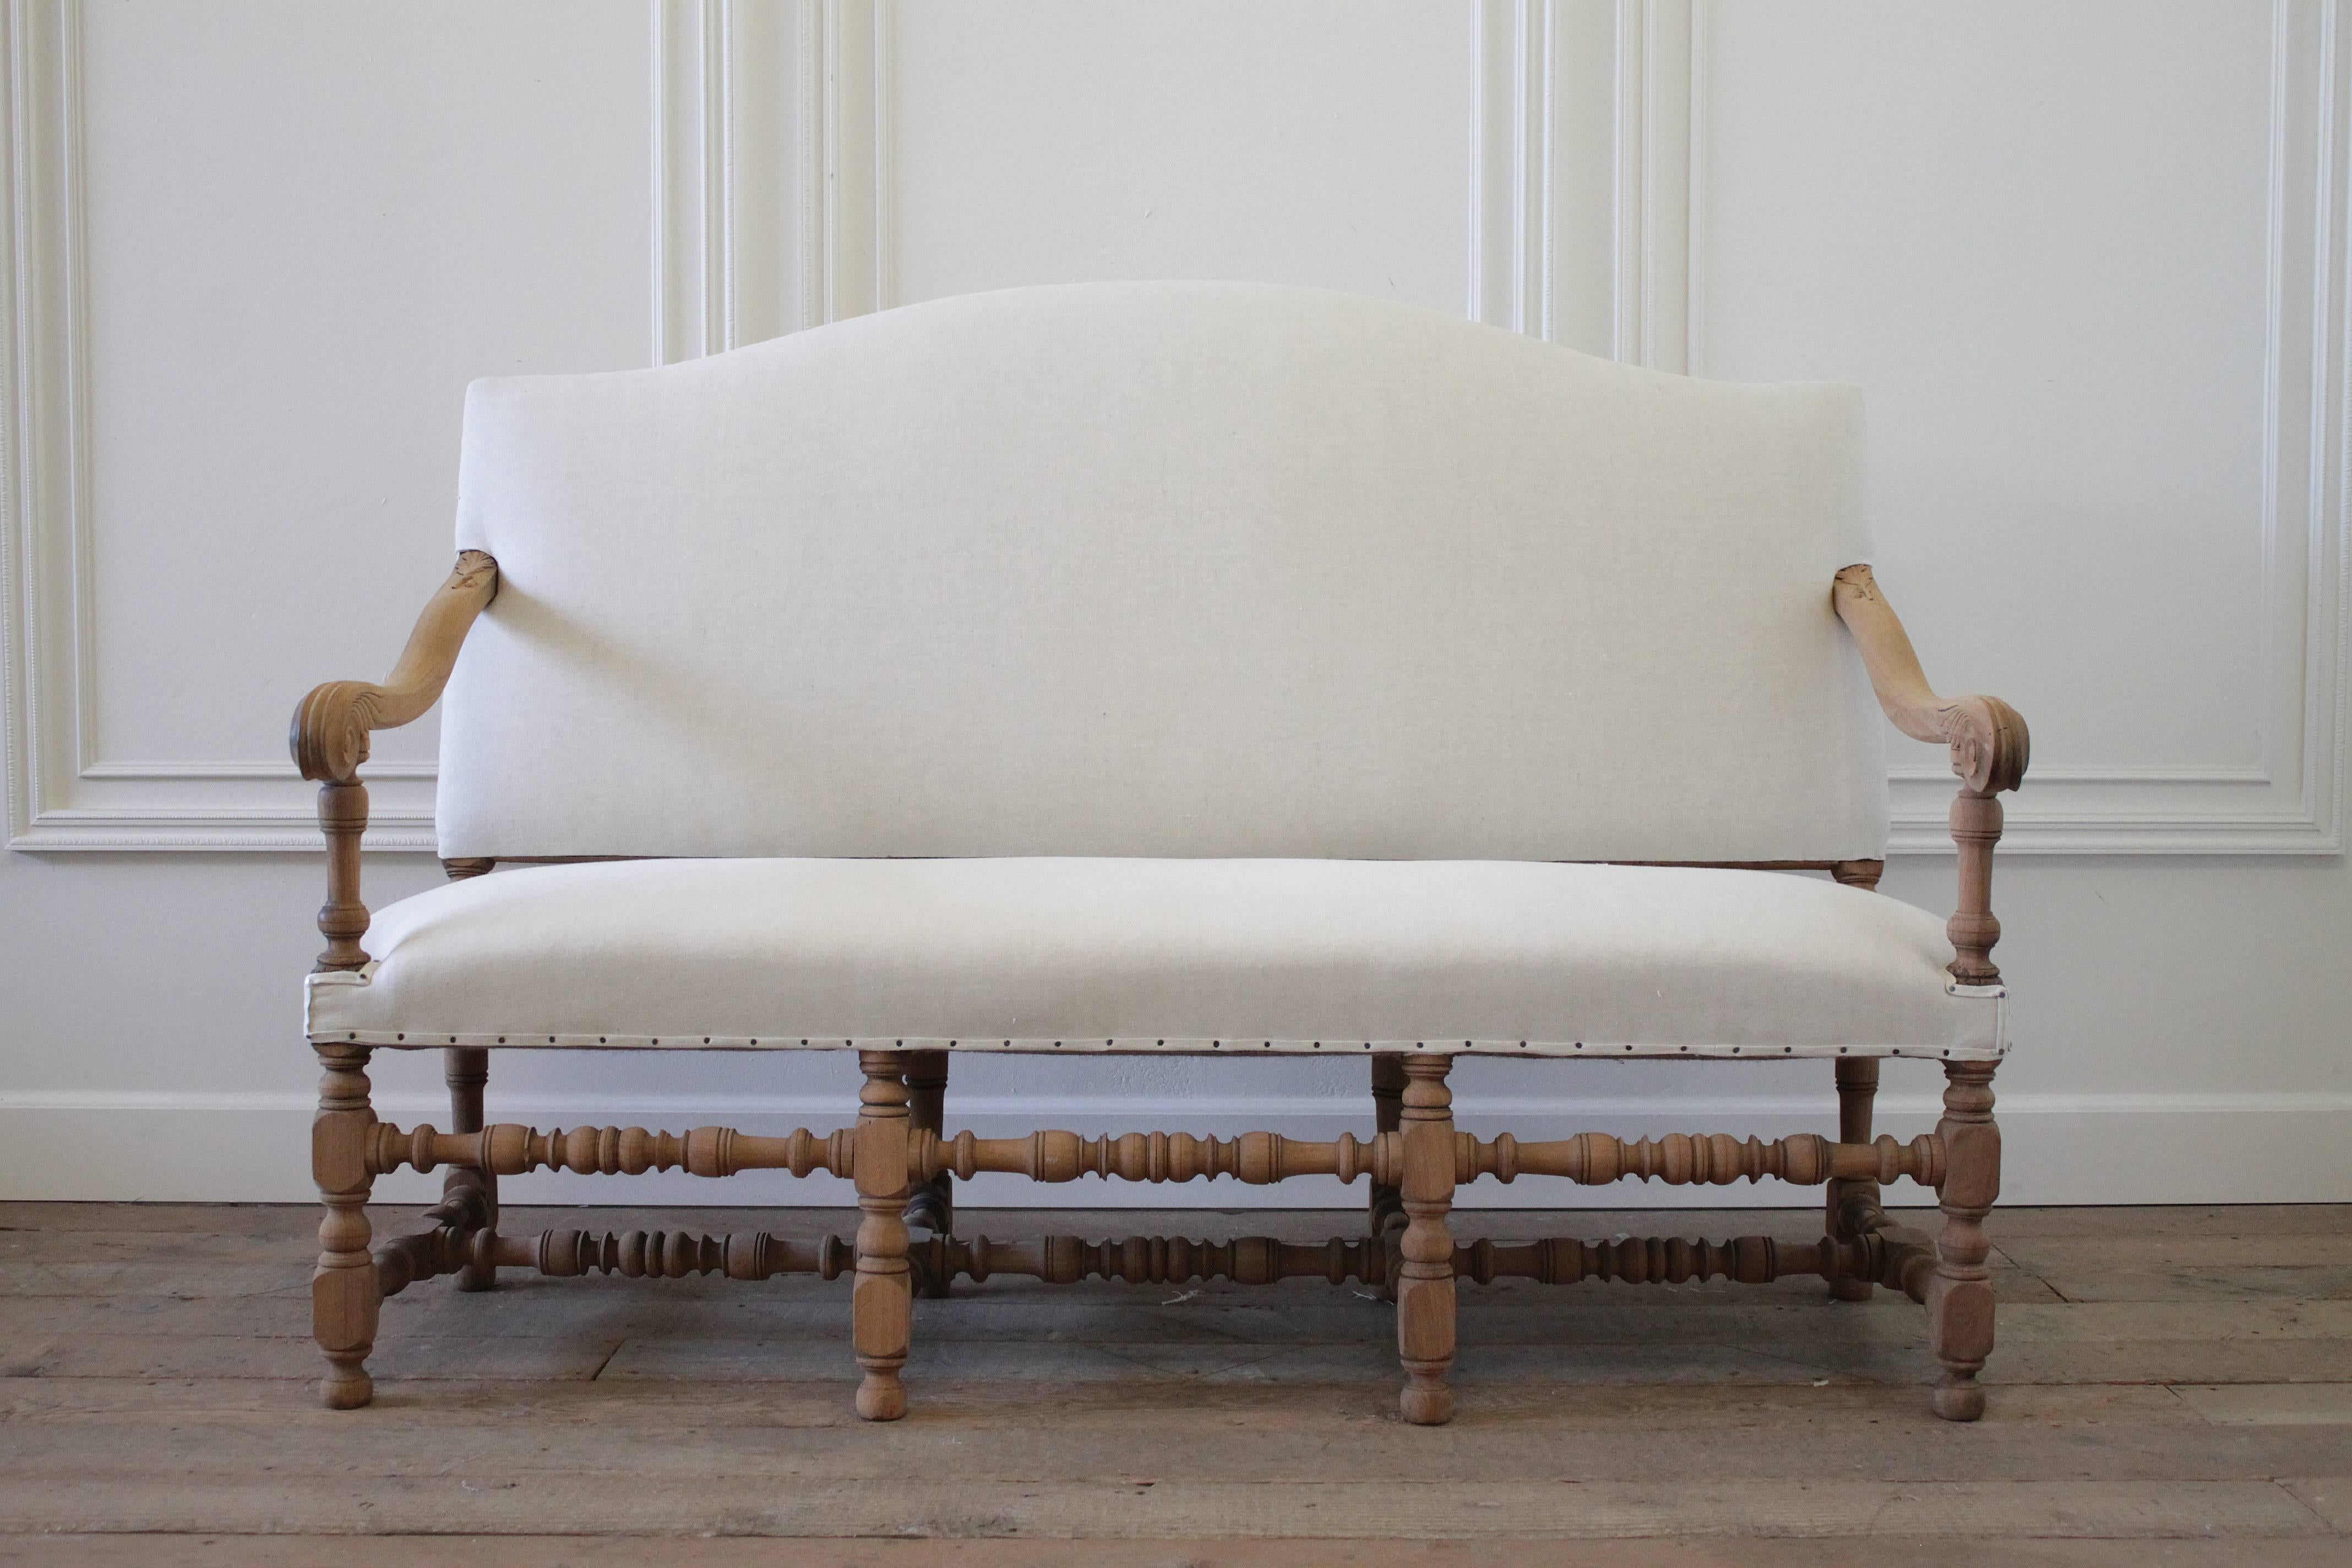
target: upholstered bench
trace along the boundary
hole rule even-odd
[[[467,400],[457,565],[388,680],[317,688],[292,726],[329,844],[328,945],[307,985],[307,1034],[325,1067],[313,1158],[327,1211],[314,1302],[331,1406],[364,1405],[380,1300],[427,1276],[485,1289],[501,1266],[555,1275],[849,1275],[862,1415],[899,1416],[914,1297],[965,1277],[1360,1280],[1394,1295],[1407,1420],[1447,1419],[1457,1281],[1821,1278],[1849,1300],[1888,1286],[1927,1304],[1943,1416],[1974,1418],[1994,1321],[1984,1221],[1999,1184],[1990,1081],[2007,1044],[1988,882],[2000,806],[2026,767],[2026,728],[2002,702],[1934,694],[1864,563],[1860,398],[1843,386],[1717,384],[1624,367],[1436,313],[1339,294],[1234,284],[1150,284],[1022,289],[903,309],[656,371],[480,382]],[[1025,1052],[1043,1089],[1058,1056],[1123,1052],[1363,1058],[1372,1090],[1360,1136],[971,1135],[942,1119],[950,1059],[960,1051]],[[855,1050],[866,1081],[852,1125],[788,1136],[484,1125],[486,1068],[496,1050]],[[1447,1070],[1464,1054],[1528,1059],[1832,1060],[1836,1136],[1480,1139],[1453,1127]],[[1366,1179],[1366,1231],[1320,1246],[1150,1238],[1009,1246],[956,1235],[951,1187],[981,1172],[1140,1181]],[[499,1229],[497,1177],[538,1170],[830,1173],[853,1180],[862,1210],[854,1242]],[[1825,1184],[1822,1240],[1457,1242],[1447,1224],[1456,1187],[1487,1178]],[[413,720],[444,699],[437,836],[452,882],[369,916],[358,885],[370,731]],[[1948,922],[1874,892],[1888,826],[1880,710],[1904,732],[1949,745],[1958,909]],[[453,1129],[399,1129],[373,1116],[365,1063],[384,1047],[446,1051]],[[1939,1063],[1947,1113],[1930,1135],[1872,1139],[1872,1097],[1885,1057]],[[397,1167],[450,1168],[429,1228],[371,1250],[370,1182]],[[1888,1220],[1880,1185],[1902,1178],[1936,1188],[1945,1220],[1934,1240]]]

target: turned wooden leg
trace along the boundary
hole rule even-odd
[[[319,1232],[320,1249],[313,1279],[314,1336],[331,1366],[320,1388],[322,1401],[329,1408],[346,1409],[365,1405],[373,1397],[373,1384],[364,1364],[375,1337],[380,1302],[377,1276],[370,1247],[371,1231],[365,1207],[372,1183],[364,1152],[368,1131],[374,1119],[369,1105],[370,1084],[364,1069],[371,1052],[364,1047],[317,1047],[323,1070],[313,1129],[313,1174],[326,1209]]]
[[[1455,1292],[1453,1242],[1446,1223],[1454,1187],[1455,1152],[1450,1092],[1445,1080],[1451,1063],[1449,1057],[1415,1055],[1402,1059],[1406,1082],[1402,1094],[1401,1128],[1405,1143],[1401,1203],[1408,1221],[1401,1237],[1402,1266],[1398,1272],[1397,1315],[1400,1358],[1406,1379],[1400,1410],[1406,1422],[1438,1425],[1451,1419],[1454,1399],[1446,1381],[1455,1352]]]
[[[445,1051],[445,1082],[449,1091],[453,1132],[478,1133],[484,1127],[484,1094],[490,1052],[481,1047],[447,1047]],[[476,1220],[482,1230],[496,1235],[498,1215],[497,1174],[468,1167],[453,1167],[445,1174],[443,1210]],[[456,1289],[466,1291],[486,1291],[495,1287],[496,1268],[494,1262],[467,1262],[455,1275]]]
[[[1847,1144],[1866,1144],[1872,1141],[1874,1103],[1880,1079],[1879,1059],[1845,1058],[1835,1062],[1835,1080],[1839,1101],[1839,1140]],[[1875,1181],[1832,1179],[1826,1185],[1826,1234],[1837,1240],[1857,1239],[1883,1218],[1881,1188]],[[1830,1293],[1839,1300],[1867,1302],[1874,1295],[1873,1282],[1856,1278],[1837,1278],[1830,1281]]]
[[[1952,1062],[1945,1067],[1948,1082],[1938,1132],[1946,1147],[1945,1180],[1937,1191],[1945,1220],[1937,1242],[1937,1268],[1927,1296],[1933,1351],[1946,1370],[1931,1399],[1935,1414],[1949,1421],[1975,1420],[1983,1414],[1986,1394],[1976,1378],[1994,1343],[1995,1296],[1987,1260],[1991,1247],[1982,1223],[1997,1199],[2000,1179],[2000,1137],[1992,1115],[1993,1062]]]
[[[1402,1098],[1407,1081],[1402,1058],[1395,1053],[1381,1053],[1370,1058],[1370,1084],[1377,1132],[1397,1131],[1401,1125]],[[1380,1237],[1391,1228],[1402,1229],[1406,1222],[1399,1187],[1376,1182],[1370,1184],[1368,1234]]]
[[[911,1278],[908,1257],[908,1233],[903,1214],[908,1183],[908,1098],[902,1058],[896,1052],[865,1051],[859,1057],[866,1080],[861,1089],[854,1170],[862,1217],[856,1237],[856,1279],[853,1292],[853,1343],[863,1375],[855,1404],[858,1414],[867,1420],[893,1420],[904,1415],[908,1404],[899,1373],[908,1357],[911,1328]]]
[[[911,1131],[943,1131],[944,1095],[950,1070],[948,1051],[905,1052],[904,1058]],[[942,1170],[928,1182],[912,1187],[901,1215],[909,1226],[921,1226],[938,1237],[953,1235],[953,1173]],[[950,1280],[944,1274],[937,1277],[918,1270],[919,1293],[931,1300],[950,1295]]]

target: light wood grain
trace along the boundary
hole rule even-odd
[[[499,1228],[498,1178],[494,1173],[453,1168],[445,1178],[443,1201],[436,1214],[459,1230],[495,1234]],[[451,1047],[445,1050],[445,1083],[450,1097],[452,1129],[457,1133],[478,1132],[485,1125],[484,1104],[490,1053],[482,1048]],[[456,1286],[465,1291],[484,1291],[495,1288],[495,1263],[467,1263],[457,1272]]]
[[[1297,1568],[1304,1563],[1322,1568],[1487,1568],[1496,1561],[1537,1563],[1550,1568],[1627,1568],[1625,1543],[1520,1538],[1369,1542],[1326,1537],[1189,1543],[1179,1555],[1159,1541],[995,1539],[862,1540],[797,1548],[793,1562],[847,1568]],[[417,1568],[427,1562],[438,1568],[641,1568],[648,1551],[642,1539],[575,1536],[283,1537],[146,1534],[0,1538],[0,1562],[110,1568],[163,1563],[225,1564],[236,1568]],[[2336,1539],[2167,1540],[2155,1558],[2145,1541],[1987,1535],[1969,1540],[1968,1561],[2012,1568],[2341,1568],[2342,1542]],[[1637,1560],[1647,1568],[1948,1568],[1958,1559],[1950,1537],[1876,1535],[1852,1543],[1822,1538],[1645,1538]],[[688,1536],[663,1539],[659,1560],[677,1568],[771,1568],[778,1555],[772,1540]]]
[[[1865,563],[1843,567],[1833,578],[1832,602],[1860,650],[1882,708],[1897,729],[1916,739],[1945,744],[1961,786],[1951,810],[1951,831],[1958,855],[1958,891],[1947,931],[1956,952],[1950,972],[1960,984],[1998,984],[2000,976],[1990,955],[2001,932],[1990,903],[1992,853],[2003,827],[1998,795],[2020,787],[2030,760],[2030,735],[2024,721],[2010,704],[1990,697],[1942,698],[1928,685],[1911,641]]]
[[[2204,1419],[2221,1425],[2352,1427],[2352,1384],[2341,1384],[2181,1385],[2173,1391]]]
[[[2323,1477],[2297,1478],[2285,1482],[2286,1489],[2338,1532],[2352,1533],[2352,1474],[2339,1473]]]
[[[367,1047],[323,1046],[317,1050],[322,1068],[318,1111],[313,1123],[313,1172],[326,1211],[319,1230],[319,1252],[312,1279],[313,1336],[331,1364],[320,1386],[320,1398],[331,1408],[346,1409],[364,1405],[373,1395],[373,1384],[364,1365],[376,1332],[380,1298],[375,1267],[370,1252],[371,1227],[365,1206],[372,1182],[363,1150],[370,1121]]]
[[[1370,1060],[1370,1089],[1374,1110],[1375,1136],[1396,1133],[1401,1126],[1402,1099],[1406,1081],[1401,1058],[1394,1053],[1379,1053]],[[1401,1235],[1408,1223],[1399,1189],[1393,1182],[1381,1182],[1375,1173],[1368,1198],[1367,1234],[1386,1240]],[[1385,1300],[1394,1300],[1395,1280],[1384,1279],[1379,1288]],[[1390,1255],[1402,1263],[1402,1251],[1392,1251]]]
[[[1985,1531],[1992,1504],[2024,1534],[2091,1537],[2318,1537],[2332,1533],[2324,1516],[2275,1481],[2084,1482],[2063,1480],[1966,1483],[1819,1479],[1813,1482],[1652,1480],[1490,1482],[1473,1488],[1391,1477],[1310,1486],[1281,1481],[1210,1482],[1167,1479],[994,1481],[901,1475],[865,1487],[780,1487],[771,1476],[718,1471],[645,1489],[608,1470],[533,1475],[528,1509],[546,1511],[582,1533],[693,1534],[721,1521],[730,1532],[824,1538],[916,1535],[1139,1539],[1318,1538],[1339,1531],[1375,1540],[1418,1540],[1486,1536],[1630,1538],[1677,1533],[1834,1536],[1855,1530],[1968,1537]],[[282,1529],[324,1533],[437,1531],[463,1533],[508,1530],[523,1500],[460,1472],[415,1477],[304,1476],[303,1485],[195,1463],[142,1483],[89,1483],[61,1471],[0,1476],[0,1531],[38,1530],[42,1520],[81,1532],[153,1527],[207,1531],[268,1516]]]
[[[1994,1346],[1996,1300],[1988,1262],[1991,1243],[1982,1224],[1999,1196],[2001,1140],[1992,1116],[1993,1063],[1947,1063],[1943,1117],[1937,1129],[1946,1149],[1947,1173],[1939,1187],[1939,1203],[1946,1220],[1936,1242],[1936,1265],[1927,1299],[1931,1342],[1945,1373],[1933,1395],[1933,1409],[1947,1419],[1967,1422],[1982,1416],[1986,1397],[1978,1377]]]
[[[939,1135],[944,1129],[945,1100],[952,1054],[947,1051],[908,1052],[905,1058],[911,1133]],[[954,1229],[954,1180],[952,1173],[940,1170],[911,1187],[903,1215],[909,1227],[919,1227],[938,1237],[950,1237]],[[929,1299],[942,1299],[950,1293],[950,1279],[937,1274],[918,1279],[918,1291]]]
[[[1883,1187],[1873,1175],[1832,1178],[1825,1192],[1825,1235],[1840,1240],[1858,1239],[1884,1226]],[[1832,1069],[1839,1104],[1839,1142],[1858,1145],[1872,1141],[1874,1100],[1881,1075],[1876,1058],[1839,1058]],[[1870,1301],[1875,1284],[1869,1279],[1843,1276],[1829,1280],[1830,1293],[1836,1299],[1851,1302]],[[1864,884],[1859,877],[1840,873],[1840,882],[1875,888],[1877,878],[1874,872]]]
[[[1446,1382],[1455,1353],[1457,1321],[1454,1247],[1446,1224],[1456,1181],[1457,1152],[1447,1082],[1450,1058],[1413,1056],[1402,1060],[1406,1079],[1401,1100],[1399,1139],[1404,1151],[1398,1185],[1407,1223],[1398,1238],[1399,1265],[1394,1271],[1399,1357],[1405,1374],[1400,1409],[1406,1422],[1437,1426],[1452,1419],[1455,1399]]]
[[[1998,1439],[1954,1442],[1922,1422],[1874,1420],[1868,1406],[1832,1413],[1783,1407],[1770,1443],[1753,1421],[1733,1432],[1691,1424],[1659,1430],[1654,1440],[1565,1454],[1530,1440],[1528,1423],[1456,1421],[1441,1439],[1374,1414],[1347,1422],[1343,1443],[1296,1416],[1250,1426],[1248,1441],[1235,1440],[1246,1418],[1232,1408],[1183,1409],[1154,1422],[1149,1442],[1122,1428],[1135,1411],[1083,1404],[1066,1421],[1051,1417],[1003,1426],[976,1445],[967,1402],[985,1390],[941,1384],[957,1392],[952,1419],[910,1421],[882,1437],[875,1427],[787,1397],[781,1420],[761,1402],[723,1397],[723,1384],[689,1385],[714,1399],[700,1422],[683,1421],[674,1402],[620,1420],[589,1415],[584,1401],[562,1410],[534,1446],[492,1422],[402,1422],[368,1434],[363,1448],[373,1473],[422,1477],[463,1469],[517,1478],[612,1468],[654,1484],[719,1471],[827,1487],[873,1483],[909,1468],[1006,1482],[1086,1479],[1331,1483],[1397,1474],[1472,1489],[1486,1481],[1642,1480],[1675,1474],[1719,1480],[1809,1482],[1823,1472],[1968,1485],[2063,1478],[2084,1481],[2250,1480],[2347,1465],[2352,1439],[2342,1424],[2210,1426],[2195,1418],[2147,1422],[2116,1405],[2086,1406],[2074,1419],[2002,1422]],[[153,1474],[157,1458],[145,1446],[157,1432],[177,1433],[208,1467],[299,1478],[344,1469],[346,1423],[295,1418],[308,1443],[252,1415],[179,1412],[16,1418],[0,1440],[0,1467],[133,1481]],[[551,1406],[541,1397],[526,1405],[537,1418]],[[1043,1414],[1043,1394],[1024,1406]]]
[[[1906,736],[1948,746],[1953,771],[1969,791],[1990,795],[2018,788],[2030,760],[2030,738],[2022,719],[2006,703],[1990,697],[1944,698],[1930,687],[1909,637],[1866,564],[1853,564],[1834,574],[1832,604],[1856,642],[1880,704],[1891,722]]]
[[[304,778],[320,782],[352,782],[369,753],[369,738],[373,731],[405,725],[429,710],[446,687],[467,630],[496,595],[499,584],[498,563],[484,552],[461,552],[453,571],[423,610],[394,669],[382,682],[335,681],[315,688],[298,708],[289,731],[289,747]]]
[[[369,1106],[364,1048],[320,1047],[326,1069],[312,1149],[325,1216],[312,1289],[314,1337],[330,1362],[321,1398],[335,1409],[366,1405],[382,1303],[443,1275],[467,1293],[489,1293],[500,1268],[675,1283],[711,1276],[752,1285],[794,1275],[851,1276],[850,1335],[861,1376],[855,1405],[870,1421],[902,1417],[916,1296],[944,1297],[952,1280],[1018,1275],[1050,1283],[1258,1284],[1311,1276],[1393,1301],[1404,1419],[1433,1426],[1453,1416],[1459,1280],[1764,1286],[1810,1273],[1849,1303],[1868,1303],[1877,1284],[1927,1305],[1929,1341],[1944,1369],[1933,1408],[1954,1421],[1979,1418],[1998,1300],[1993,1247],[1983,1224],[1998,1193],[1999,1134],[1991,1118],[1990,1066],[1948,1063],[1945,1118],[1907,1144],[1870,1132],[1875,1065],[1840,1064],[1840,1138],[1799,1134],[1771,1141],[1685,1133],[1630,1141],[1598,1131],[1542,1142],[1456,1133],[1443,1055],[1372,1058],[1374,1135],[1307,1142],[1255,1131],[1229,1140],[1154,1131],[1091,1138],[1055,1129],[993,1140],[943,1130],[947,1054],[866,1052],[856,1126],[770,1139],[708,1126],[679,1134],[628,1125],[546,1131],[483,1121],[488,1052],[452,1047],[445,1058],[453,1130],[379,1124]],[[1090,1175],[1156,1184],[1227,1175],[1255,1184],[1314,1174],[1370,1181],[1366,1236],[1327,1238],[1047,1236],[1032,1244],[953,1235],[953,1182],[1002,1172],[1051,1184]],[[289,741],[303,776],[318,781],[329,873],[320,971],[366,967],[359,855],[369,807],[359,775],[373,730],[412,721],[438,700],[469,627],[499,589],[497,563],[468,552],[420,618],[400,661],[384,683],[328,682],[303,700]],[[1995,984],[1990,868],[2002,823],[1997,794],[2017,787],[2027,765],[2028,732],[2015,711],[1995,699],[1937,697],[1866,565],[1840,571],[1831,590],[1889,718],[1907,733],[1945,742],[1962,787],[1951,813],[1959,871],[1950,974],[1964,985]],[[1454,1241],[1448,1225],[1457,1187],[1527,1174],[1601,1186],[1629,1177],[1675,1184],[1828,1183],[1825,1236],[1801,1248],[1767,1235]],[[752,1170],[823,1171],[855,1182],[861,1214],[854,1239],[796,1241],[761,1231],[562,1226],[534,1233],[500,1215],[496,1178],[546,1169],[610,1175],[681,1169],[710,1178]],[[375,1245],[365,1205],[375,1174],[451,1168],[425,1225]],[[1901,1179],[1936,1189],[1946,1223],[1935,1241],[1887,1215],[1884,1188]],[[1880,859],[1752,862],[1752,866],[1826,868],[1843,885],[1874,889]],[[446,858],[453,879],[489,874],[488,858]],[[37,1367],[61,1350],[54,1336],[7,1364]],[[2040,1275],[2032,1296],[2063,1295]]]
[[[357,771],[368,758],[373,731],[406,724],[428,711],[445,688],[467,630],[497,593],[499,579],[496,561],[481,552],[466,552],[421,615],[394,670],[383,682],[333,681],[316,687],[299,704],[289,726],[289,746],[302,777],[320,784],[318,811],[328,848],[328,897],[317,921],[330,942],[314,967],[321,971],[356,971],[369,962],[361,942],[370,921],[361,897],[359,851],[368,816],[368,798]]]
[[[903,1062],[896,1053],[873,1051],[859,1054],[865,1078],[856,1135],[856,1180],[861,1216],[856,1241],[856,1276],[851,1306],[852,1337],[862,1376],[855,1402],[858,1415],[870,1421],[894,1421],[906,1414],[908,1405],[900,1373],[908,1357],[912,1316],[912,1284],[908,1258],[908,1231],[902,1214],[910,1181],[908,1153],[909,1115]]]

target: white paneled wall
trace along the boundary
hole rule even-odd
[[[309,791],[281,759],[285,715],[316,679],[382,673],[448,557],[459,396],[476,374],[623,367],[695,355],[902,301],[1046,279],[1205,275],[1319,284],[1419,302],[1671,371],[1858,381],[1870,395],[1880,572],[1940,682],[2008,696],[2034,721],[2037,757],[1996,880],[2021,1047],[2001,1076],[2016,1201],[2352,1199],[2352,879],[2344,862],[2346,48],[2334,0],[1748,5],[1706,0],[1299,0],[1105,5],[1078,0],[551,0],[537,2],[10,0],[6,9],[8,245],[0,653],[10,852],[0,858],[0,1196],[302,1198],[311,1068],[295,1017],[321,885]],[[950,1115],[978,1126],[1363,1127],[1360,1063],[962,1062]],[[1532,1133],[1820,1126],[1829,1090],[1818,1070],[1470,1062],[1457,1077],[1466,1121]],[[540,1058],[493,1064],[494,1116],[828,1126],[850,1106],[855,1069],[838,1058]],[[431,724],[378,746],[371,902],[430,885]],[[1938,763],[1898,745],[1895,897],[1948,906]],[[386,1114],[437,1117],[438,1061],[378,1056]],[[769,1202],[838,1196],[827,1186],[674,1179],[666,1195]],[[1895,1066],[1884,1098],[1897,1132],[1925,1124],[1937,1083]],[[542,1177],[517,1193],[635,1200],[656,1190]],[[1197,1202],[1210,1194],[1144,1188],[1049,1196]],[[1559,1200],[1526,1183],[1482,1201]]]
[[[1871,393],[1882,557],[1933,670],[1963,668],[2030,714],[2038,742],[2033,790],[2015,813],[2027,836],[2061,847],[2335,851],[2340,841],[2343,474],[2342,144],[2334,6],[2217,0],[2150,13],[2127,0],[1955,8],[1927,27],[1903,7],[1827,12],[1806,26],[1780,8],[1717,6],[1702,56],[1705,122],[1694,185],[1693,368],[1736,379],[1815,375],[1862,382]],[[1904,792],[1907,811],[1936,812],[1939,784]],[[1906,773],[1943,771],[1917,747]]]

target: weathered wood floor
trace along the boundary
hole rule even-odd
[[[1815,1280],[1765,1287],[1465,1286],[1455,1423],[1423,1430],[1398,1423],[1390,1309],[1349,1287],[1047,1287],[1007,1279],[918,1305],[908,1419],[874,1427],[851,1415],[846,1282],[509,1279],[490,1297],[423,1284],[385,1305],[373,1408],[342,1415],[316,1408],[307,1315],[312,1211],[306,1208],[0,1205],[0,1561],[50,1563],[730,1564],[773,1561],[888,1564],[1744,1563],[2352,1564],[2352,1207],[2001,1211],[1994,1218],[2002,1315],[1987,1420],[1953,1427],[1928,1415],[1923,1314],[1906,1300],[1833,1304]],[[1322,1237],[1353,1231],[1356,1215],[964,1213],[963,1233]],[[1468,1235],[1818,1234],[1814,1214],[1643,1214],[1463,1215]],[[760,1225],[793,1237],[849,1228],[831,1212],[511,1211],[506,1227]],[[779,1559],[772,1536],[814,1537]]]

